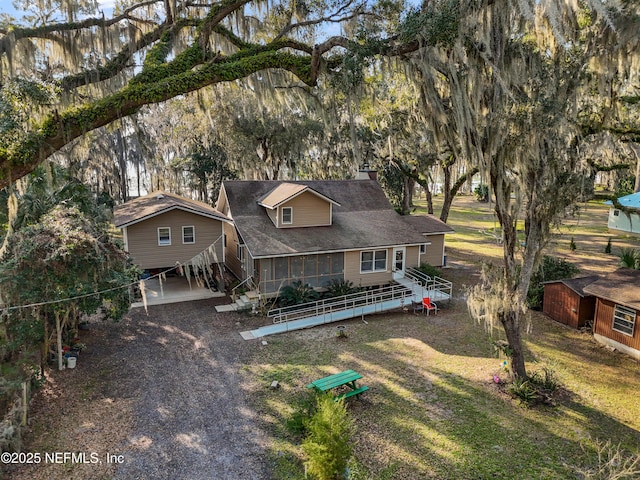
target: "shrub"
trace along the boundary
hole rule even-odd
[[[489,190],[488,186],[484,184],[479,184],[474,190],[474,195],[477,201],[484,202],[488,202],[489,200]]]
[[[541,309],[543,302],[544,282],[574,277],[580,271],[577,267],[563,259],[549,256],[544,256],[542,262],[531,278],[527,297],[527,301],[530,308],[535,309]]]
[[[635,479],[640,478],[640,453],[634,452],[629,452],[622,449],[620,445],[613,445],[609,439],[605,442],[596,442],[597,463],[594,467],[587,469],[579,469],[578,473],[586,480]]]
[[[319,294],[308,284],[304,284],[298,280],[283,288],[280,293],[280,302],[282,306],[291,306],[313,301],[319,297]]]
[[[422,263],[417,269],[421,272],[433,278],[433,277],[437,276],[441,277],[443,275],[442,274],[441,270],[427,263]]]
[[[327,292],[329,296],[334,297],[347,295],[358,292],[360,289],[354,285],[351,281],[347,280],[337,279],[333,279],[327,286]]]
[[[621,267],[636,269],[640,269],[640,251],[632,248],[622,248],[619,255],[620,261],[619,263]]]
[[[512,395],[520,400],[524,404],[528,405],[532,404],[537,397],[537,393],[536,389],[532,383],[528,380],[516,379],[509,387],[509,391]]]
[[[531,375],[530,380],[539,390],[542,390],[546,393],[551,393],[555,391],[559,386],[559,382],[554,371],[548,367],[543,367],[542,369],[535,372]]]
[[[321,480],[327,480],[334,479],[345,472],[352,450],[351,436],[353,432],[353,425],[351,420],[348,416],[344,400],[335,401],[331,395],[319,395],[317,401],[317,410],[308,422],[307,426],[307,435],[302,444],[302,449],[308,459],[304,462],[307,473]]]
[[[295,435],[300,436],[306,433],[308,419],[312,417],[315,413],[317,404],[315,392],[307,390],[304,396],[298,399],[295,405],[291,416],[287,419],[285,424],[288,431]]]
[[[576,249],[577,248],[573,237],[571,237],[569,247],[570,251],[575,251]]]

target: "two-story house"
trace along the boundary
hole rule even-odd
[[[298,280],[320,289],[334,279],[351,281],[357,286],[374,286],[389,283],[395,275],[402,274],[407,267],[415,267],[424,262],[440,267],[444,260],[444,234],[454,232],[448,225],[431,216],[400,216],[391,206],[376,180],[328,180],[324,181],[227,181],[223,183],[216,207],[221,214],[231,219],[231,223],[224,223],[225,264],[241,281],[250,278],[262,294],[275,295],[282,287]]]
[[[163,191],[159,191],[134,199],[114,209],[114,224],[122,231],[125,248],[138,266],[147,271],[161,271],[189,261],[195,256],[213,245],[219,263],[224,263],[223,234],[223,225],[231,221],[211,206],[206,204]]]

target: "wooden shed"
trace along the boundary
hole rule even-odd
[[[592,283],[584,288],[585,293],[592,295],[597,298],[593,332],[596,340],[601,343],[609,346],[640,360],[640,329],[635,327],[640,315],[640,270],[621,268]]]
[[[554,320],[574,328],[583,327],[587,321],[594,318],[596,299],[594,296],[585,293],[583,289],[600,278],[598,275],[589,276],[545,282],[544,284],[543,307],[543,312]]]

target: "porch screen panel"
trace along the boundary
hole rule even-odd
[[[274,264],[275,275],[274,280],[280,280],[289,278],[289,259],[285,257],[283,258],[277,258],[273,259],[275,266]]]
[[[342,280],[344,267],[344,253],[339,253],[328,254],[284,257],[269,259],[263,259],[261,263],[260,282],[263,293],[274,293],[283,287],[289,285],[295,281],[300,281],[304,284],[308,284],[312,287],[325,287],[333,280]]]
[[[315,288],[319,286],[317,272],[317,267],[318,255],[308,255],[304,257],[304,282]]]
[[[304,276],[304,257],[300,256],[295,257],[290,257],[290,275],[292,279],[302,279]]]
[[[273,259],[262,259],[260,262],[260,266],[261,270],[260,275],[260,279],[261,289],[262,293],[274,293],[277,289],[276,281],[274,280],[274,276]]]
[[[331,271],[332,274],[341,274],[343,273],[344,265],[344,254],[342,253],[335,253],[331,255],[331,262],[332,266]]]
[[[317,272],[318,276],[328,275],[331,273],[332,259],[332,255],[319,255],[317,261],[318,259],[317,266]]]

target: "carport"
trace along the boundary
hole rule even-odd
[[[225,293],[211,290],[204,286],[199,286],[193,278],[190,285],[185,277],[175,276],[173,277],[168,277],[160,283],[160,280],[156,277],[145,280],[145,291],[147,302],[147,306],[183,302],[195,300],[224,297]],[[142,301],[132,303],[132,308],[140,307],[144,306]]]

